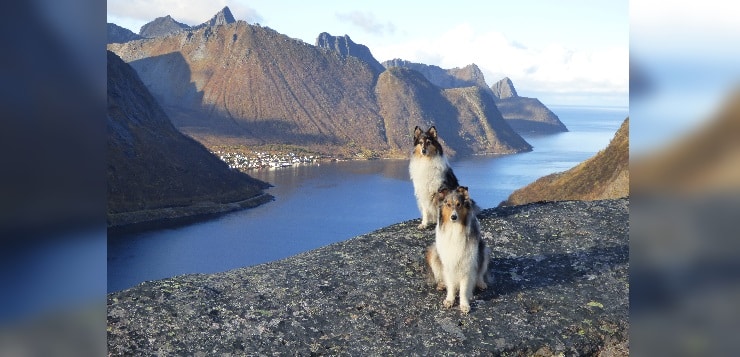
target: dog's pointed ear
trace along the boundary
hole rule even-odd
[[[419,126],[416,126],[414,130],[414,139],[415,141],[421,136],[423,132]]]
[[[463,201],[467,204],[465,205],[469,207],[470,203],[470,198],[469,194],[468,187],[464,186],[459,186],[456,190],[457,192],[463,196]]]
[[[437,137],[437,131],[435,126],[431,126],[427,132],[427,134],[436,139]]]

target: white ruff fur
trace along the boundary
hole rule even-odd
[[[409,166],[409,172],[414,188],[414,192],[421,215],[422,221],[420,227],[424,227],[431,223],[435,223],[437,219],[437,208],[434,202],[434,198],[445,179],[445,172],[450,166],[445,156],[439,156],[429,157],[425,156],[419,157],[412,155]]]
[[[455,293],[459,290],[461,310],[466,313],[470,310],[469,302],[478,277],[478,239],[467,239],[468,230],[463,224],[449,222],[441,226],[439,224],[436,229],[436,238],[435,243],[442,267],[441,276],[447,292],[444,302],[444,307],[451,307],[455,299]]]

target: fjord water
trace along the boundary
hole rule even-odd
[[[366,233],[385,226],[419,217],[408,172],[408,160],[372,160],[324,163],[318,166],[300,166],[271,170],[251,171],[250,175],[275,185],[267,191],[275,197],[274,201],[258,207],[225,215],[215,219],[182,227],[109,237],[107,285],[109,292],[121,290],[142,282],[190,273],[212,273],[276,260]],[[451,160],[451,164],[461,184],[469,187],[471,196],[483,208],[495,207],[513,191],[547,174],[567,170],[605,148],[628,113],[628,108],[550,106],[570,131],[547,135],[524,135],[525,139],[534,147],[532,152],[502,156],[480,156]],[[429,229],[429,241],[433,241],[433,230]]]

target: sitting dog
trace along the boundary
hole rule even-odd
[[[426,262],[431,271],[438,290],[446,289],[446,297],[443,303],[444,307],[449,308],[454,304],[456,291],[459,290],[460,306],[461,311],[466,315],[470,310],[469,302],[475,286],[482,290],[487,288],[486,276],[490,254],[490,250],[481,238],[479,221],[476,216],[480,209],[469,196],[467,187],[461,187],[451,190],[444,188],[438,192],[438,218],[436,228],[435,243],[426,249]]]
[[[414,188],[415,197],[420,211],[422,220],[418,228],[423,229],[430,223],[435,223],[436,218],[436,194],[442,188],[454,189],[459,186],[458,181],[451,168],[439,142],[436,129],[433,125],[427,132],[423,132],[417,125],[414,130],[414,148],[409,165],[409,172]]]

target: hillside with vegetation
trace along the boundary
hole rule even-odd
[[[506,201],[502,202],[503,205],[519,205],[532,202],[547,201],[576,200],[596,200],[625,197],[629,196],[629,184],[630,180],[629,165],[629,117],[622,124],[608,146],[594,156],[565,172],[547,175],[524,187],[513,192]]]

